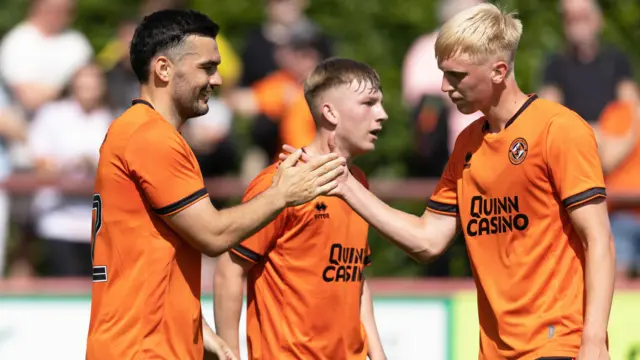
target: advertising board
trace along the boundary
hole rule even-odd
[[[0,297],[0,359],[84,359],[90,308],[90,300],[88,296],[68,297],[45,296],[35,297]],[[423,359],[438,360],[449,360],[449,338],[450,330],[448,312],[448,300],[443,299],[382,297],[374,299],[374,309],[377,323],[388,358],[393,359],[419,360]],[[204,297],[202,303],[203,313],[209,324],[213,325],[213,302],[211,297]],[[240,328],[243,359],[247,359],[244,339],[246,334],[244,312]]]

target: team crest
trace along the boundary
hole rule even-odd
[[[516,138],[511,144],[509,148],[508,156],[510,161],[513,165],[519,165],[524,161],[527,156],[528,152],[528,144],[524,138]]]

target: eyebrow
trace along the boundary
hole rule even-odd
[[[215,60],[207,60],[200,63],[198,65],[202,67],[206,67],[217,66],[221,64],[221,60],[219,59]]]

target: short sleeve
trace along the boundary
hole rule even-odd
[[[471,152],[465,154],[463,147],[465,141],[460,139],[466,135],[468,128],[458,136],[451,156],[448,161],[437,185],[427,204],[427,210],[435,213],[454,216],[458,216],[457,187],[457,182],[461,175],[465,160],[465,157],[471,157]]]
[[[144,193],[147,200],[158,215],[169,215],[180,211],[208,196],[200,169],[193,153],[179,134],[172,129],[166,129],[162,126],[151,122],[137,130],[130,140],[125,153],[125,159],[130,174]]]
[[[606,197],[603,173],[597,147],[596,139],[593,130],[585,121],[572,111],[558,116],[551,120],[548,128],[546,144],[547,154],[547,162],[555,189],[563,204],[567,209],[584,203],[599,197]]]
[[[285,220],[287,209],[277,216],[274,220],[238,245],[231,249],[233,253],[253,263],[257,263],[261,262],[263,258],[274,246],[277,240],[282,234],[284,227]],[[243,198],[243,203],[247,202],[269,188],[272,183],[273,172],[265,171],[258,176],[248,187]]]

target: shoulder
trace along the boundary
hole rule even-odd
[[[361,184],[367,188],[369,188],[369,185],[367,177],[365,173],[362,169],[355,165],[351,165],[349,168],[350,173],[354,176],[354,178],[358,180]]]
[[[244,196],[243,201],[247,201],[252,198],[256,196],[269,188],[272,184],[273,178],[278,168],[278,163],[274,163],[264,169],[251,181],[246,190]]]
[[[538,114],[536,115],[539,121],[546,122],[547,127],[557,127],[559,126],[568,128],[575,126],[582,128],[591,128],[590,124],[574,111],[558,103],[544,99],[537,99],[533,108]]]

